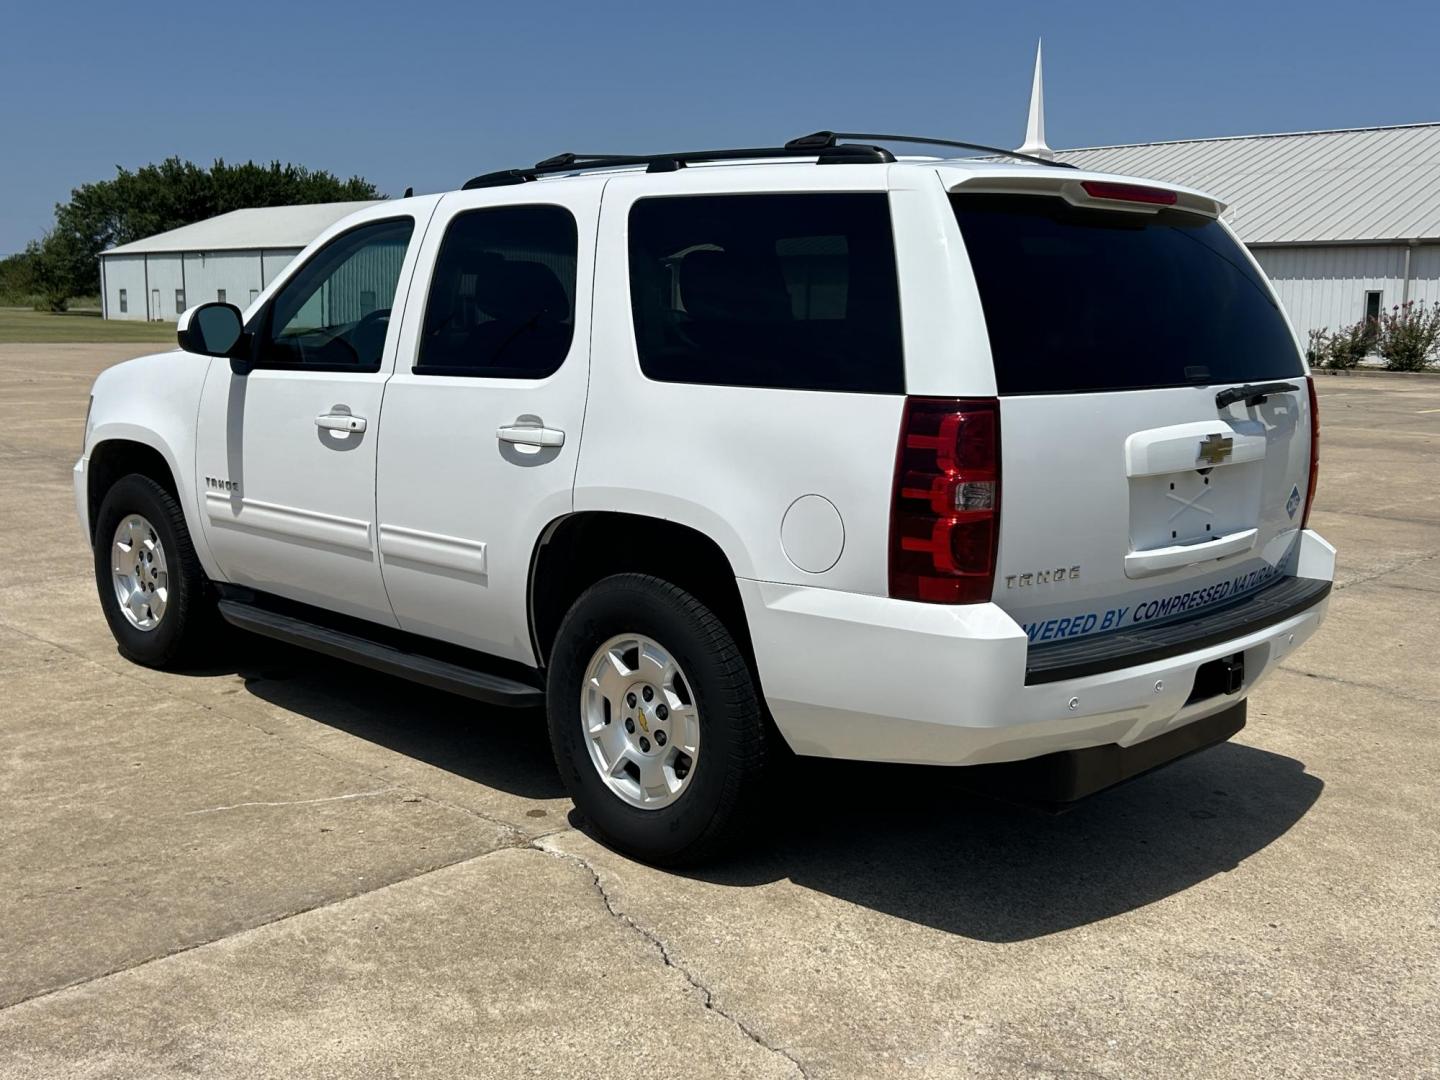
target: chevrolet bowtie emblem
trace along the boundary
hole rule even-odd
[[[643,732],[648,733],[648,723],[643,709],[637,711],[637,720]]]
[[[1199,458],[1213,466],[1221,463],[1231,455],[1233,447],[1233,438],[1216,434],[1211,434],[1200,442],[1198,454]]]

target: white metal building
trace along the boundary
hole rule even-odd
[[[229,301],[244,310],[286,264],[331,223],[374,202],[358,201],[238,210],[107,250],[100,255],[102,307],[105,318],[173,321],[189,306],[212,300]]]
[[[1204,139],[1053,151],[1056,158],[1087,168],[1143,176],[1203,189],[1230,204],[1225,216],[1270,276],[1303,342],[1310,328],[1338,329],[1406,301],[1440,302],[1440,122],[1382,127]]]

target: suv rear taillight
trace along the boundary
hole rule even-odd
[[[1306,376],[1309,401],[1310,419],[1310,450],[1308,486],[1302,519],[1302,529],[1307,527],[1317,488],[1319,456],[1318,452],[1320,432],[1319,427],[1317,395],[1313,376]]]
[[[1000,513],[1000,449],[999,404],[997,399],[966,400],[910,397],[906,399],[897,455],[890,524],[889,593],[892,598],[950,604],[988,602],[993,591]]]

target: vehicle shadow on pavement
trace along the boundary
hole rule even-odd
[[[780,878],[915,923],[987,942],[1021,941],[1078,927],[1153,903],[1231,869],[1287,832],[1317,800],[1325,784],[1294,759],[1231,741],[1092,798],[1057,816],[967,792],[961,770],[915,766],[885,766],[811,760],[796,761],[792,784],[767,818],[774,826],[765,848],[693,875],[719,884],[754,885]]]
[[[480,784],[526,799],[560,798],[565,794],[553,761],[542,711],[499,709],[298,649],[257,638],[238,647],[232,669],[242,677],[248,692],[273,705]]]
[[[685,873],[696,880],[744,888],[782,879],[908,921],[987,942],[1020,941],[1075,928],[1153,903],[1234,868],[1288,831],[1317,800],[1325,784],[1294,759],[1230,741],[1092,798],[1057,816],[967,791],[962,770],[795,759],[787,763],[754,845],[717,864]],[[235,667],[249,692],[271,704],[475,782],[525,798],[558,798],[564,794],[550,754],[543,713],[499,710],[257,638],[237,651]],[[570,823],[584,830],[584,820],[571,810]]]

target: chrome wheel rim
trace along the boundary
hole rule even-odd
[[[607,788],[629,805],[646,810],[662,809],[680,798],[693,780],[700,747],[700,719],[690,682],[675,660],[661,644],[644,635],[626,634],[611,638],[597,649],[588,664],[581,692],[581,713],[586,743],[593,766]]]
[[[153,525],[141,514],[126,515],[117,527],[112,540],[111,559],[113,586],[120,610],[130,625],[142,631],[152,631],[161,623],[168,603],[168,570],[164,548]]]

